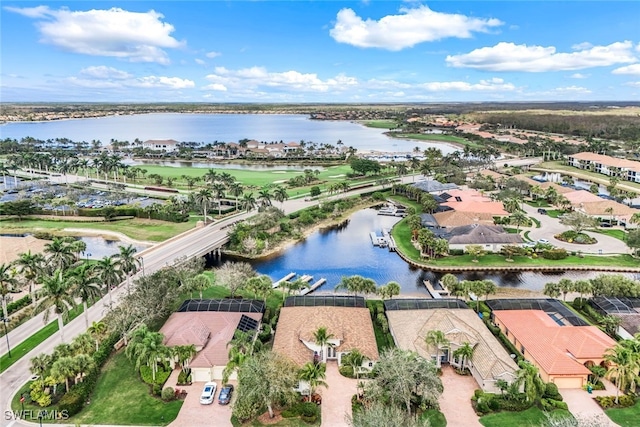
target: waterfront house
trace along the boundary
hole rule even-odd
[[[288,297],[280,312],[274,340],[273,350],[287,357],[299,366],[314,361],[330,362],[335,361],[340,364],[343,356],[356,348],[368,359],[362,367],[367,367],[378,358],[378,351],[369,310],[366,306],[364,297],[325,295],[327,296],[296,296]],[[327,334],[332,335],[329,341],[330,345],[322,347],[315,342],[314,335],[319,328],[326,328]]]
[[[170,139],[166,140],[148,140],[143,142],[142,145],[143,149],[148,149],[152,151],[157,151],[163,153],[169,153],[177,151],[179,143],[178,141]]]
[[[233,299],[213,300],[203,300],[196,299],[185,301],[178,310],[170,316],[160,330],[164,337],[163,343],[168,346],[183,345],[195,345],[197,353],[189,363],[193,381],[204,382],[222,379],[224,369],[229,360],[228,356],[229,348],[227,344],[232,340],[236,331],[255,332],[259,330],[264,310],[264,302],[256,300]],[[235,379],[236,373],[232,373],[231,379]]]
[[[594,365],[604,365],[604,355],[607,350],[615,346],[615,341],[595,326],[574,326],[556,315],[554,317],[542,310],[494,310],[492,314],[494,322],[506,337],[527,360],[538,368],[543,381],[554,383],[560,388],[581,388],[586,385],[591,371],[587,368]]]
[[[475,312],[467,307],[463,301],[455,299],[430,300],[426,299],[385,300],[385,313],[389,321],[389,328],[396,344],[401,349],[414,351],[425,358],[435,360],[438,354],[441,362],[462,369],[462,360],[454,356],[454,351],[468,343],[473,349],[473,354],[465,364],[480,387],[487,392],[499,393],[496,383],[499,379],[510,383],[516,380],[516,373],[518,366]],[[438,349],[425,343],[425,339],[429,331],[443,331],[448,343]]]
[[[568,156],[568,164],[574,167],[591,171],[608,176],[614,176],[623,180],[640,183],[640,162],[624,159],[588,152],[582,152]]]
[[[509,233],[505,232],[501,226],[478,224],[473,224],[447,229],[446,233],[441,235],[449,242],[449,249],[460,249],[464,250],[467,245],[478,245],[482,246],[484,250],[491,252],[498,252],[506,245],[519,245],[523,243],[523,239],[519,234]]]

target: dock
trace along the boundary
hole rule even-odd
[[[395,252],[397,248],[394,238],[390,235],[390,230],[388,229],[383,229],[383,237],[390,252]]]
[[[374,246],[385,247],[387,246],[387,240],[382,236],[378,236],[374,231],[370,232],[370,236],[372,243]]]
[[[272,283],[272,288],[274,289],[279,287],[283,282],[287,281],[296,276],[297,273],[293,272],[291,272],[279,280],[275,282]]]
[[[435,289],[432,284],[429,280],[423,280],[423,284],[424,284],[428,292],[434,300],[435,299],[442,299],[443,297],[443,293],[447,295],[448,297],[448,292],[446,289],[438,290]]]
[[[325,278],[321,278],[308,288],[304,289],[300,291],[299,295],[305,295],[312,292],[321,286],[325,283],[326,283],[326,279]]]

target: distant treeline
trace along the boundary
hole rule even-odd
[[[563,134],[576,136],[628,141],[640,140],[640,117],[616,115],[598,115],[594,114],[576,115],[563,115],[510,112],[493,112],[473,115],[479,122],[499,125],[504,129],[515,128],[543,132]]]

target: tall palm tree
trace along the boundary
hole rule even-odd
[[[117,268],[124,273],[127,279],[127,290],[130,291],[130,282],[131,276],[137,272],[140,267],[141,262],[140,259],[135,257],[137,250],[132,244],[128,246],[119,246],[119,253],[115,255]]]
[[[2,302],[3,318],[8,320],[7,303],[10,293],[16,290],[18,283],[12,270],[12,264],[0,264],[0,297],[2,298]]]
[[[609,365],[606,376],[614,381],[616,385],[616,404],[618,403],[620,390],[625,391],[628,387],[634,391],[638,381],[638,372],[640,372],[640,355],[629,346],[619,342],[616,346],[608,350],[605,354],[604,359]]]
[[[327,327],[320,327],[313,333],[313,337],[316,345],[320,346],[321,350],[320,356],[322,361],[326,363],[326,356],[325,347],[334,347],[334,345],[331,341],[335,336],[332,334],[327,332]]]
[[[170,348],[171,355],[172,355],[181,369],[185,369],[188,365],[189,361],[195,356],[196,352],[195,345],[178,345]]]
[[[263,275],[259,275],[250,278],[247,282],[246,288],[255,294],[256,298],[261,297],[266,305],[266,300],[268,296],[272,290],[272,282],[269,276]]]
[[[323,386],[328,387],[328,384],[324,381],[326,378],[326,363],[318,363],[308,362],[301,368],[298,375],[301,380],[305,381],[309,384],[310,390],[310,395],[313,396],[318,386]]]
[[[284,201],[288,200],[289,197],[287,192],[285,188],[279,185],[274,188],[273,193],[273,199],[282,204],[282,209],[284,206]]]
[[[271,198],[272,196],[268,187],[263,187],[259,192],[258,200],[260,201],[260,204],[262,208],[269,206],[271,206]]]
[[[454,358],[460,358],[461,364],[461,368],[463,371],[466,367],[467,363],[472,357],[474,352],[475,346],[471,346],[469,342],[464,342],[462,346],[457,349],[453,353]]]
[[[96,279],[93,267],[89,264],[82,264],[70,272],[71,291],[74,297],[79,297],[82,301],[85,320],[85,327],[89,329],[88,303],[100,299],[101,293],[101,289]]]
[[[100,342],[104,337],[107,330],[107,327],[105,323],[101,321],[93,321],[91,325],[87,329],[89,334],[92,336],[95,341],[96,351],[98,351]]]
[[[102,283],[106,287],[107,293],[109,296],[109,303],[112,303],[111,289],[121,283],[122,279],[122,272],[116,267],[118,267],[112,256],[106,256],[96,262],[93,267],[98,283]]]
[[[234,372],[239,369],[250,356],[234,347],[232,347],[229,352],[229,359],[223,371],[223,377],[222,382],[224,383],[228,382],[229,378],[232,374]]]
[[[243,193],[244,188],[240,183],[236,182],[232,182],[234,183],[229,184],[229,193],[235,197],[235,207],[237,211],[239,207],[238,197],[244,194]]]
[[[509,218],[510,218],[510,222],[516,225],[517,227],[517,231],[519,234],[520,228],[521,226],[527,223],[527,217],[523,212],[518,210],[513,213]]]
[[[68,267],[73,263],[75,258],[72,247],[65,238],[54,237],[52,241],[44,246],[44,253],[47,254],[47,263],[54,269],[64,269]]]
[[[200,274],[186,279],[186,286],[190,293],[196,290],[199,291],[200,299],[203,299],[203,291],[211,286],[211,281],[209,277],[205,274]]]
[[[222,200],[225,196],[225,192],[226,188],[224,184],[217,182],[212,185],[212,192],[215,196],[215,197],[218,201],[218,216],[221,217],[221,204]]]
[[[52,275],[42,276],[40,280],[42,284],[42,298],[36,306],[36,312],[40,311],[40,309],[44,309],[44,320],[47,324],[52,308],[57,317],[61,342],[64,342],[64,331],[63,316],[67,315],[69,311],[75,304],[72,294],[71,281],[68,276],[60,269],[56,269]]]
[[[75,368],[76,374],[80,376],[81,380],[82,381],[86,373],[91,370],[95,367],[95,363],[92,357],[85,353],[80,353],[73,357],[74,361]]]
[[[256,200],[252,192],[248,193],[244,193],[243,196],[242,203],[243,209],[247,211],[247,212],[250,211],[256,207]]]
[[[51,375],[55,378],[65,381],[65,388],[68,393],[69,389],[69,378],[75,377],[77,370],[75,361],[73,357],[69,356],[61,357],[54,361],[51,367]]]
[[[135,361],[135,366],[138,371],[143,364],[150,366],[152,373],[152,378],[155,382],[156,375],[158,371],[158,360],[167,359],[170,355],[169,349],[162,343],[163,339],[163,334],[151,331],[143,324],[135,330],[127,347],[125,353],[130,360]]]
[[[200,205],[203,210],[203,218],[205,225],[207,221],[207,208],[210,204],[213,199],[213,195],[211,190],[207,188],[202,188],[194,195],[194,199],[197,204]]]
[[[544,382],[540,376],[538,368],[534,365],[527,361],[522,361],[518,364],[520,368],[517,372],[516,384],[524,385],[524,390],[527,402],[537,402],[541,397],[545,388]]]
[[[51,356],[45,353],[43,353],[33,357],[30,361],[30,372],[39,377],[44,378],[46,372],[50,369],[52,361]]]
[[[436,365],[439,369],[441,366],[440,349],[448,347],[449,341],[443,332],[439,330],[431,330],[426,333],[425,339],[425,343],[431,347],[435,347],[436,351]]]

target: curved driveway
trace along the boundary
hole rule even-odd
[[[607,235],[587,231],[586,234],[596,239],[598,243],[591,245],[574,244],[560,241],[554,238],[554,236],[568,230],[567,226],[561,224],[559,219],[538,213],[537,209],[525,203],[523,207],[527,215],[540,221],[541,228],[531,228],[529,234],[530,239],[536,241],[542,238],[546,239],[555,246],[567,249],[569,251],[580,251],[591,254],[628,254],[629,250],[627,246],[623,241]]]

